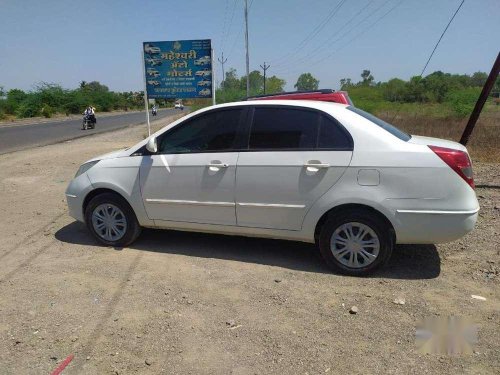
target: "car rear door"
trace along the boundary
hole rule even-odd
[[[340,178],[348,166],[352,157],[353,143],[349,133],[334,119],[325,113],[304,107],[274,106],[253,106],[249,115],[246,149],[240,153],[237,164],[235,197],[237,221],[238,226],[292,230],[300,230],[305,215],[314,202],[332,187]]]

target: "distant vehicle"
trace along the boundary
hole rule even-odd
[[[162,60],[158,58],[146,58],[146,63],[152,66],[162,65]]]
[[[207,88],[205,88],[199,91],[199,95],[204,96],[210,96],[211,94],[211,90]]]
[[[174,107],[175,109],[179,109],[183,110],[184,108],[182,101],[179,100],[175,102]]]
[[[210,63],[211,61],[211,57],[209,56],[204,56],[194,61],[194,64],[199,66],[200,65],[206,65]]]
[[[95,115],[86,115],[84,114],[82,125],[82,130],[95,129],[96,119]]]
[[[234,102],[205,108],[185,116],[132,147],[93,158],[82,165],[66,190],[69,215],[86,224],[91,234],[105,246],[126,247],[138,237],[142,227],[173,229],[294,240],[317,244],[326,263],[335,271],[352,275],[366,275],[388,262],[396,244],[431,244],[455,241],[472,230],[478,217],[479,205],[475,194],[472,166],[467,150],[463,145],[449,140],[409,135],[376,117],[350,105],[312,101],[275,100]],[[158,243],[158,250],[166,244]]]
[[[148,70],[147,68],[147,75],[151,77],[159,77],[160,75],[159,71],[158,71],[155,69],[153,69],[149,68]]]
[[[255,96],[247,98],[247,100],[309,100],[329,102],[351,105],[353,104],[346,91],[337,91],[330,89],[321,89],[319,90],[286,92],[271,94]]]
[[[196,71],[195,75],[198,76],[206,77],[211,75],[212,73],[210,68],[205,68],[202,70]]]
[[[144,52],[147,54],[151,55],[155,54],[159,54],[161,52],[160,48],[157,47],[152,44],[147,43],[144,47]]]
[[[212,83],[211,80],[205,79],[201,80],[196,84],[199,86],[211,86]]]
[[[156,80],[149,80],[146,82],[150,85],[155,86],[160,86],[160,82]]]

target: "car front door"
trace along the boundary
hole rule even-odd
[[[240,152],[236,174],[236,204],[237,222],[238,226],[291,230],[300,230],[305,215],[314,202],[332,187],[340,178],[350,163],[353,146],[352,139],[345,128],[327,114],[311,109],[287,106],[256,106],[250,116],[247,150]]]
[[[156,154],[143,156],[143,161],[140,170],[141,192],[144,204],[149,218],[154,219],[161,227],[161,221],[168,221],[232,225],[236,225],[234,193],[236,166],[238,154],[235,148],[239,126],[246,114],[245,110],[237,107],[228,109],[205,112],[178,125],[157,137],[158,150]]]

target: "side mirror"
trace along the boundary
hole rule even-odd
[[[146,145],[146,149],[150,152],[152,153],[156,153],[158,150],[157,141],[156,137],[150,137]]]

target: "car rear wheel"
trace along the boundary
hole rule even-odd
[[[326,221],[321,230],[319,244],[321,253],[326,262],[332,270],[345,274],[357,276],[367,275],[385,264],[391,256],[393,247],[393,236],[388,225],[368,211],[355,209],[351,211],[347,211],[334,214]]]
[[[85,218],[87,226],[90,231],[98,241],[106,245],[120,247],[126,246],[133,242],[140,234],[141,228],[133,211],[129,204],[121,197],[112,193],[103,193],[93,198],[86,207],[85,214]]]

